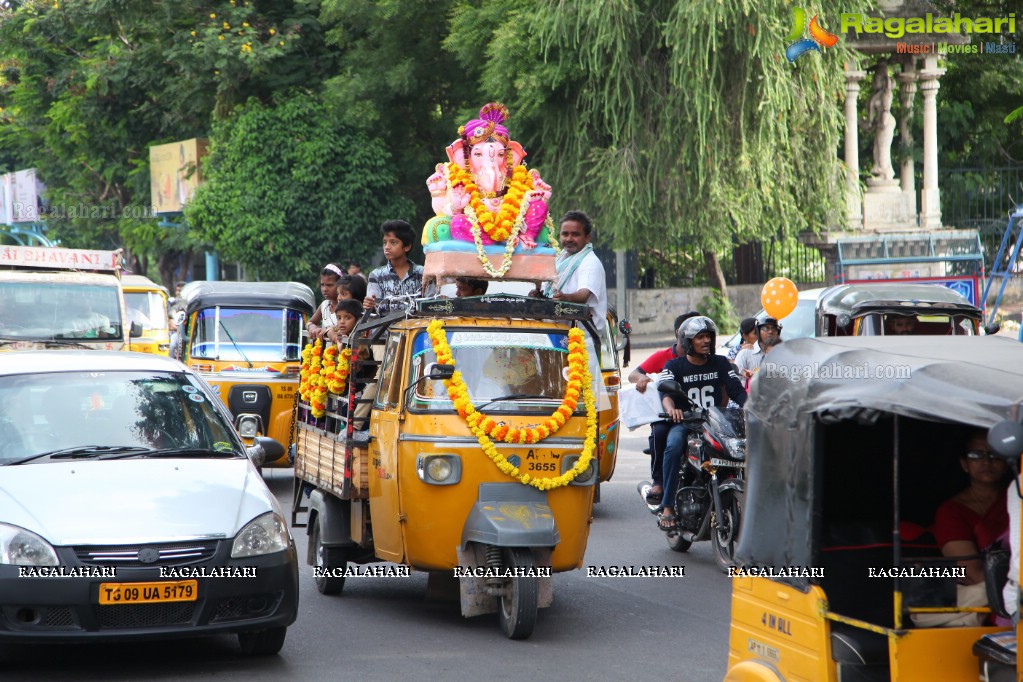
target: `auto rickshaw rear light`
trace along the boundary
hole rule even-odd
[[[605,378],[605,386],[610,387],[616,387],[620,385],[620,377],[616,375],[610,375]]]
[[[595,456],[590,462],[584,471],[571,481],[569,485],[578,486],[591,486],[596,482],[597,462]],[[581,455],[568,455],[562,458],[561,474],[565,474],[575,466]]]
[[[459,456],[452,454],[419,454],[416,467],[418,477],[425,483],[433,485],[452,485],[460,482],[461,470],[461,462]]]
[[[296,366],[288,366],[285,370],[285,375],[299,375],[302,367]]]
[[[198,372],[204,372],[208,373],[212,372],[212,365],[204,364],[192,364],[191,369]]]

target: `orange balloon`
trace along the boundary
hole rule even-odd
[[[761,301],[764,309],[769,316],[779,320],[787,316],[795,309],[798,298],[798,290],[792,281],[784,277],[774,277],[765,284],[761,294]]]

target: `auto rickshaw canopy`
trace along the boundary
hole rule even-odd
[[[189,316],[202,309],[220,306],[224,307],[263,308],[285,308],[297,310],[310,316],[315,310],[315,301],[312,290],[304,284],[293,282],[241,282],[199,281],[190,283],[183,288],[181,294],[186,303],[186,311]]]
[[[1017,417],[1018,407],[1023,399],[1023,345],[1006,337],[892,337],[836,337],[792,340],[773,349],[751,385],[750,397],[745,406],[748,442],[746,511],[736,560],[742,565],[813,565],[815,558],[815,515],[819,515],[825,461],[831,457],[856,457],[856,444],[829,442],[824,433],[828,425],[848,422],[871,426],[892,415],[926,422],[951,423],[988,428],[1001,421]],[[879,487],[892,476],[890,470],[875,472]]]

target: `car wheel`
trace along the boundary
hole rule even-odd
[[[333,572],[339,568],[342,573],[348,565],[342,548],[324,546],[321,541],[320,523],[318,516],[313,527],[312,540],[314,551],[314,569],[319,569],[321,575],[314,575],[314,580],[319,593],[326,595],[336,595],[342,592],[346,579],[342,576],[322,575],[323,570]]]
[[[252,656],[268,656],[277,654],[283,646],[286,637],[287,627],[283,626],[264,630],[238,633],[238,640],[242,653]]]

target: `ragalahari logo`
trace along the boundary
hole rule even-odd
[[[788,61],[793,62],[801,55],[811,50],[821,51],[820,47],[832,48],[838,41],[838,37],[822,28],[818,21],[818,15],[814,15],[808,25],[806,21],[806,11],[802,8],[792,8],[792,27],[787,37],[789,44],[785,51]],[[809,29],[810,38],[803,38],[804,32]]]

